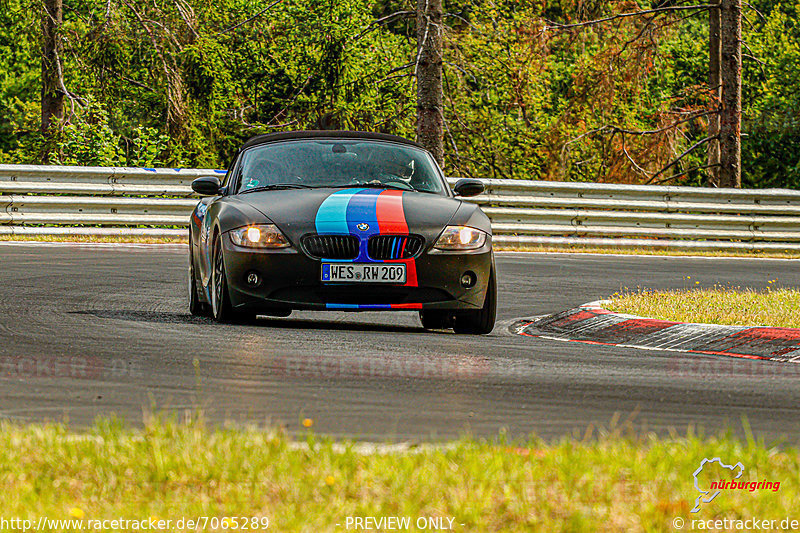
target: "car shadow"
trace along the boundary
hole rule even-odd
[[[138,322],[166,324],[175,325],[186,324],[212,326],[216,328],[223,327],[249,327],[260,326],[285,329],[308,330],[332,330],[367,331],[397,333],[418,333],[425,332],[433,334],[448,334],[444,331],[430,331],[418,326],[395,325],[364,322],[355,322],[320,319],[292,318],[283,318],[262,316],[239,324],[218,324],[209,318],[196,316],[186,313],[134,310],[96,310],[69,311],[69,314],[88,315],[100,318]]]
[[[251,323],[254,324],[262,324],[266,326],[289,329],[308,330],[337,330],[360,331],[372,331],[402,333],[416,333],[425,332],[426,330],[420,326],[414,326],[396,325],[362,322],[350,322],[321,319],[291,318],[260,317]]]

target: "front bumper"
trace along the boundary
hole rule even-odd
[[[378,310],[439,309],[465,310],[482,308],[493,263],[491,240],[479,250],[463,253],[447,253],[425,250],[414,260],[417,282],[415,286],[361,283],[321,283],[321,260],[311,258],[295,248],[272,250],[262,250],[239,247],[225,233],[223,240],[225,267],[232,305],[238,310],[254,312],[280,309],[309,310],[344,310],[355,311]],[[461,286],[461,278],[465,272],[473,272],[478,280],[470,289]],[[255,272],[261,281],[256,287],[248,283],[248,276]]]

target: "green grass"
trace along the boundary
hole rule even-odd
[[[552,443],[534,439],[522,444],[463,439],[443,448],[421,447],[412,451],[364,454],[351,443],[317,439],[310,432],[301,447],[282,434],[252,429],[211,429],[196,421],[186,423],[152,422],[139,431],[108,420],[79,435],[60,425],[0,424],[0,492],[3,496],[2,517],[81,518],[85,521],[111,518],[140,519],[152,517],[175,520],[185,517],[267,516],[272,531],[318,531],[343,530],[347,516],[452,517],[457,531],[673,531],[673,518],[779,518],[796,515],[800,469],[798,450],[773,448],[751,439],[741,440],[728,435],[705,438],[695,436],[660,438],[650,434],[638,436],[615,430],[579,440],[566,438]],[[729,462],[741,461],[745,466],[744,480],[781,481],[780,491],[724,492],[695,515],[689,512],[697,495],[691,475],[705,457],[720,457]],[[707,483],[721,474],[709,471]]]
[[[644,290],[629,292],[615,293],[606,308],[613,311],[658,319],[682,322],[751,326],[766,326],[800,328],[800,290],[789,288],[767,289],[762,291],[730,288],[716,286],[712,288],[685,289],[664,291]]]

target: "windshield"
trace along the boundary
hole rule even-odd
[[[414,147],[390,142],[367,140],[342,140],[324,139],[274,142],[251,148],[243,153],[239,166],[237,194],[258,188],[273,187],[293,187],[304,188],[365,186],[382,187],[447,195],[446,190],[433,160],[425,151]]]

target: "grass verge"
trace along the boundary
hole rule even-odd
[[[188,238],[155,237],[145,236],[117,236],[95,235],[0,235],[0,241],[25,242],[60,242],[83,243],[130,243],[153,244],[188,244]]]
[[[693,435],[665,438],[608,432],[584,440],[568,439],[550,443],[534,439],[526,443],[489,442],[464,439],[444,448],[420,448],[409,452],[363,453],[351,443],[318,439],[309,433],[303,447],[281,434],[248,429],[211,429],[196,421],[187,423],[153,422],[137,431],[113,421],[102,421],[86,433],[76,434],[61,425],[0,424],[0,493],[4,494],[3,518],[79,519],[91,527],[90,520],[155,518],[175,521],[188,517],[269,517],[271,531],[318,531],[343,530],[348,516],[392,516],[452,518],[455,531],[674,531],[673,519],[711,519],[782,518],[797,513],[800,455],[797,450],[772,448],[750,438],[742,441],[730,435],[703,438]],[[779,490],[727,490],[696,513],[689,513],[698,495],[692,475],[704,458],[719,457],[731,464],[741,461],[745,467],[741,481],[780,481]],[[701,487],[707,487],[730,471],[707,466],[698,478]]]
[[[495,249],[499,251],[545,253],[583,253],[613,255],[637,255],[660,256],[689,257],[720,257],[743,258],[766,258],[789,259],[800,258],[800,252],[785,251],[781,252],[771,251],[744,251],[736,252],[714,251],[694,251],[661,249],[640,247],[628,248],[604,248],[583,246],[559,247],[532,245],[528,246],[508,245],[495,245]]]
[[[643,290],[632,292],[615,293],[606,308],[613,311],[658,319],[682,322],[751,326],[764,326],[800,328],[800,290],[788,288],[768,289],[762,291],[717,287],[712,288],[659,291]]]

